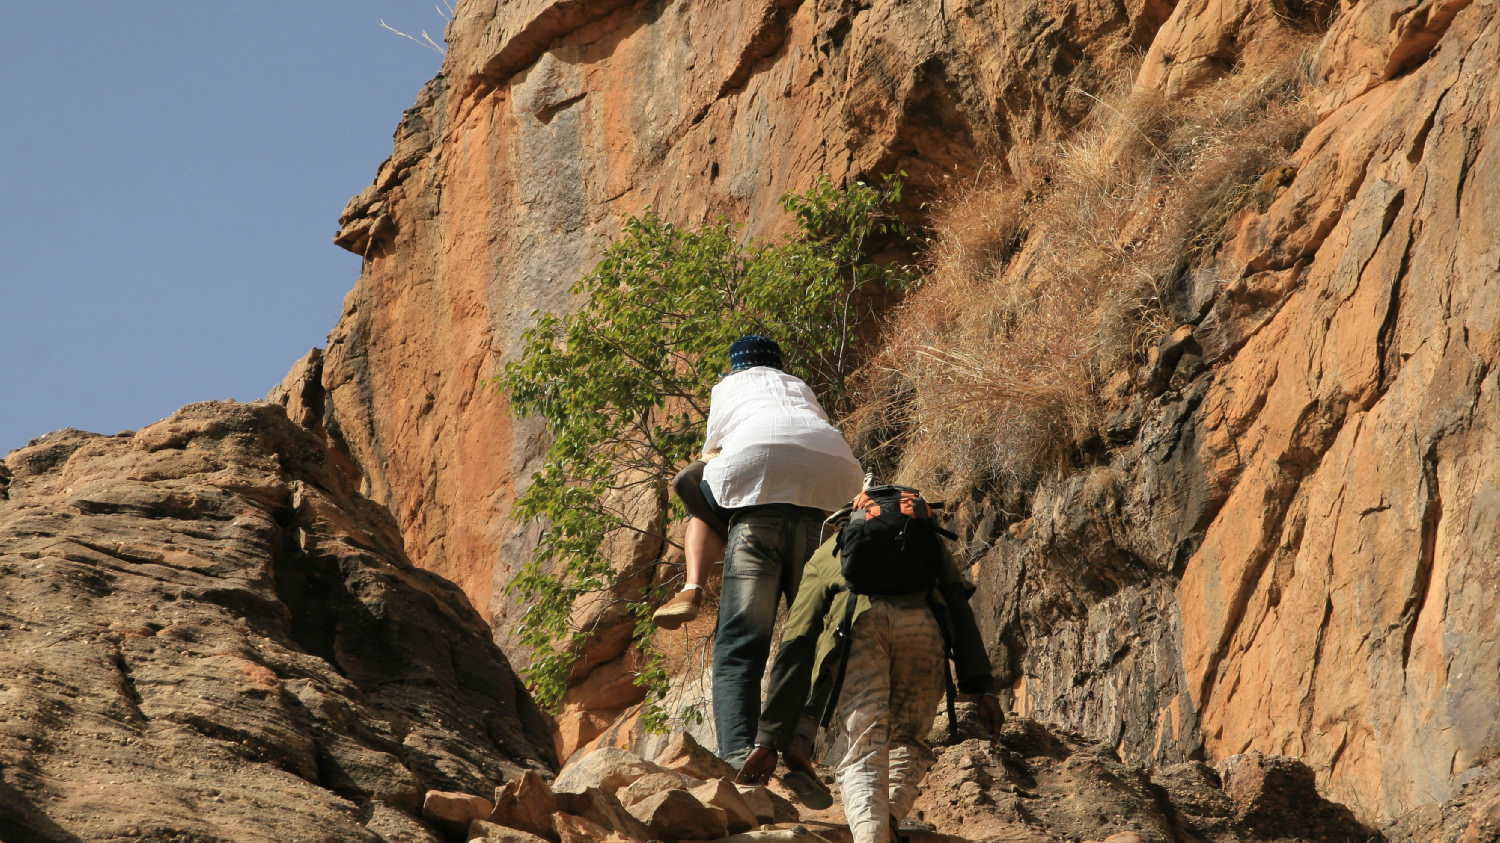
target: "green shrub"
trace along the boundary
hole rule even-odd
[[[710,390],[727,368],[727,347],[743,333],[765,334],[781,343],[789,368],[817,390],[832,415],[848,408],[846,380],[854,366],[857,331],[884,296],[909,288],[916,277],[907,267],[872,262],[873,248],[905,233],[889,210],[900,198],[900,181],[890,176],[879,187],[858,183],[839,189],[823,178],[807,193],[783,197],[782,205],[797,221],[796,233],[783,241],[741,244],[736,227],[724,221],[695,230],[674,225],[653,212],[625,221],[622,238],[609,248],[597,268],[572,288],[583,304],[574,314],[541,314],[523,337],[523,352],[498,379],[517,413],[543,417],[552,440],[542,465],[516,503],[515,518],[536,519],[545,527],[534,557],[523,566],[509,588],[525,608],[518,635],[534,656],[526,672],[538,701],[552,707],[562,700],[572,666],[590,633],[569,621],[580,598],[611,591],[620,575],[605,549],[610,537],[651,528],[633,522],[620,502],[642,495],[655,496],[659,510],[667,505],[667,483],[701,443]],[[637,640],[648,658],[636,681],[658,700],[667,676],[647,645],[651,632],[645,594],[632,594]],[[661,712],[652,712],[647,725],[662,726]]]

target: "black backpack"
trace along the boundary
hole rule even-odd
[[[870,595],[890,595],[923,592],[930,588],[938,573],[938,562],[942,549],[940,535],[953,539],[956,535],[936,525],[932,512],[935,505],[924,500],[916,489],[893,485],[868,487],[854,500],[849,520],[840,531],[837,543],[842,570],[849,592]]]
[[[845,677],[849,652],[848,643],[857,602],[853,594],[876,595],[910,594],[930,591],[937,579],[942,549],[940,536],[955,540],[957,535],[937,525],[931,512],[942,504],[926,502],[915,488],[892,485],[867,487],[846,510],[851,515],[838,534],[837,545],[847,590],[852,593],[845,603],[845,613],[837,634],[844,643],[820,722],[825,728],[831,723]],[[946,656],[952,647],[944,627],[945,656],[943,660],[950,736],[957,736],[957,718],[954,702],[956,692]],[[842,511],[829,520],[833,521],[842,516]]]

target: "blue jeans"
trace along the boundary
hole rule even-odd
[[[724,559],[724,570],[713,658],[713,709],[719,755],[738,767],[754,744],[761,705],[761,683],[768,659],[780,597],[785,594],[788,607],[795,598],[805,563],[820,544],[824,515],[821,511],[787,504],[769,504],[740,510],[731,526]]]

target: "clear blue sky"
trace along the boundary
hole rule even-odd
[[[302,354],[323,343],[359,273],[360,260],[330,243],[346,200],[366,187],[392,149],[392,132],[427,80],[437,73],[442,57],[380,27],[380,20],[414,35],[425,28],[440,44],[445,18],[430,0],[39,0],[5,3],[6,46],[0,50],[0,456],[39,435],[68,426],[108,434],[149,424],[196,400],[263,398]]]

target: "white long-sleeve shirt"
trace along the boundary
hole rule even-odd
[[[786,503],[834,512],[857,495],[862,486],[863,470],[840,433],[832,426],[810,387],[799,378],[771,367],[755,367],[730,374],[713,388],[704,448],[705,478],[719,505],[728,509],[771,503]]]

